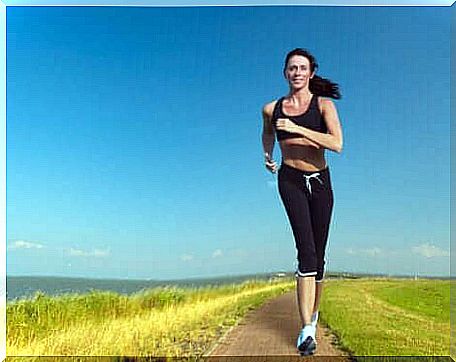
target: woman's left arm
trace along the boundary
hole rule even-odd
[[[342,151],[343,141],[342,131],[336,107],[332,101],[328,99],[321,99],[322,114],[327,126],[328,133],[317,132],[301,126],[296,125],[295,123],[288,119],[284,119],[282,118],[277,120],[277,129],[285,131],[299,134],[322,146],[323,147],[339,153]]]

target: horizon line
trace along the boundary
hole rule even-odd
[[[78,279],[100,280],[125,281],[145,281],[149,282],[154,281],[158,282],[179,281],[213,279],[224,278],[235,278],[253,276],[264,276],[268,275],[273,276],[277,274],[289,274],[294,275],[295,271],[287,271],[280,270],[276,271],[239,274],[229,274],[210,276],[200,276],[185,278],[179,278],[181,277],[164,279],[144,278],[131,278],[127,277],[123,278],[116,277],[112,278],[106,277],[74,276],[54,275],[6,275],[6,277],[19,278],[55,278]],[[437,275],[421,274],[416,272],[408,274],[402,273],[393,274],[387,273],[362,272],[340,271],[328,271],[326,273],[328,278],[332,275],[364,276],[382,276],[389,277],[412,278],[418,277],[425,278],[442,278],[449,279],[456,278],[456,276],[446,275]]]

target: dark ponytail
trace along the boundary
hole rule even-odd
[[[341,97],[338,87],[338,84],[332,82],[328,79],[323,78],[316,75],[309,81],[309,90],[314,94],[321,96],[328,97],[336,99],[340,99]]]
[[[318,96],[331,97],[329,98],[340,99],[342,95],[340,94],[338,84],[334,83],[328,79],[320,77],[321,76],[314,75],[314,77],[309,80],[309,90],[314,94]],[[300,55],[306,57],[309,61],[310,65],[310,69],[312,73],[318,69],[318,65],[314,57],[311,53],[304,49],[300,48],[296,48],[288,53],[285,60],[284,71],[285,72],[288,62],[291,57],[295,55]]]

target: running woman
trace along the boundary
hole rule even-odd
[[[278,172],[278,189],[293,232],[297,254],[297,301],[302,327],[297,340],[297,349],[303,355],[314,354],[316,347],[316,330],[320,301],[322,295],[325,254],[334,200],[329,170],[325,157],[325,148],[340,154],[343,143],[342,130],[335,105],[329,98],[339,99],[340,95],[337,84],[315,75],[318,65],[314,57],[306,50],[297,48],[287,54],[283,72],[289,86],[289,94],[264,106],[262,111],[263,117],[263,128],[262,139],[266,168],[273,173]],[[279,169],[272,157],[276,135],[281,150],[282,162]]]

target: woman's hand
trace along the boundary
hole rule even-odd
[[[278,118],[276,124],[276,129],[279,130],[292,133],[296,133],[296,130],[297,132],[299,126],[298,126],[288,118]]]
[[[273,159],[268,156],[270,155],[265,154],[265,165],[268,170],[273,173],[276,173],[277,169],[277,164]]]

